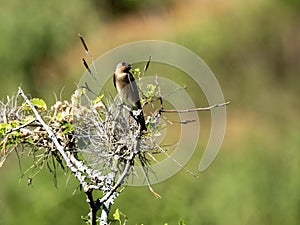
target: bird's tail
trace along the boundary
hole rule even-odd
[[[141,131],[146,131],[147,130],[144,117],[143,112],[142,110],[141,113],[138,115],[137,120],[138,118],[138,123],[139,123],[141,127]]]

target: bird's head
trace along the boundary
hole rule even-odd
[[[129,72],[132,67],[130,66],[132,65],[125,61],[118,63],[116,67],[116,72],[122,73],[127,72],[125,73]]]

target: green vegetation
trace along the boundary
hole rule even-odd
[[[177,224],[182,218],[187,225],[201,224],[205,225],[260,224],[280,225],[284,224],[295,225],[300,223],[300,181],[298,177],[300,172],[300,125],[299,116],[300,76],[299,57],[300,59],[299,1],[295,0],[257,0],[250,2],[231,0],[220,9],[207,12],[208,15],[190,14],[188,26],[169,27],[173,32],[159,38],[172,41],[191,49],[204,59],[216,75],[223,90],[226,99],[232,102],[228,107],[228,130],[220,153],[214,164],[197,179],[183,171],[165,182],[153,186],[162,197],[159,201],[152,196],[146,187],[128,187],[120,196],[113,211],[119,208],[128,218],[128,224],[150,225],[165,224]],[[32,92],[34,97],[53,98],[51,88],[59,83],[58,91],[63,85],[60,72],[65,70],[56,70],[54,77],[42,77],[47,81],[39,83],[37,78],[43,70],[37,69],[36,65],[55,67],[56,57],[74,46],[76,34],[85,30],[93,33],[89,23],[97,23],[94,8],[80,2],[57,1],[50,6],[31,0],[31,4],[8,1],[0,10],[0,28],[5,29],[1,34],[0,48],[1,74],[1,94],[5,95],[15,91],[19,83],[23,83],[28,92]],[[42,172],[28,187],[25,177],[18,183],[20,175],[17,158],[9,158],[0,171],[0,224],[46,225],[51,224],[84,224],[80,219],[80,215],[85,215],[88,211],[85,205],[84,195],[79,192],[72,193],[78,184],[72,178],[65,184],[66,174],[57,174],[58,190],[54,186],[50,173]],[[196,172],[205,144],[208,128],[201,128],[200,142],[193,158],[186,167]],[[72,84],[77,81],[74,77],[67,84]],[[123,20],[118,15],[114,21]],[[74,61],[80,63],[80,55]],[[26,163],[21,169],[26,169]]]

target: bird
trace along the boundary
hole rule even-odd
[[[132,67],[128,62],[123,61],[123,62],[118,63],[115,70],[113,78],[114,87],[115,87],[123,102],[123,103],[131,109],[130,113],[132,117],[136,120],[140,127],[141,132],[142,131],[146,131],[147,130],[145,122],[141,104],[139,96],[139,92],[134,78],[131,72],[130,71]]]

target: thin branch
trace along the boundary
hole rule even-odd
[[[149,189],[157,199],[161,199],[161,196],[156,192],[154,190],[151,185],[147,172],[145,170],[145,164],[144,166],[141,160],[140,160],[142,164],[141,166],[142,170],[143,173],[148,187]]]
[[[36,121],[36,119],[33,119],[19,126],[15,127],[12,128],[8,130],[5,134],[8,134],[14,131],[19,130],[27,126]]]
[[[155,82],[158,89],[158,93],[159,97],[158,96],[160,103],[160,108],[163,109],[163,102],[161,92],[161,90],[158,79],[158,75],[156,74],[155,78]]]
[[[177,92],[187,89],[187,86],[185,85],[182,87],[176,88],[176,89],[168,93],[163,96],[159,96],[162,98],[167,98],[165,97],[170,96],[176,93]]]
[[[227,105],[231,103],[229,102],[224,102],[226,103],[222,103],[216,104],[208,107],[200,108],[202,107],[191,109],[185,109],[181,110],[176,109],[170,110],[172,109],[167,110],[169,109],[161,109],[160,112],[165,113],[185,113],[199,111],[208,111],[214,108],[226,106]]]
[[[186,172],[195,177],[198,178],[198,176],[191,171],[186,168],[178,161],[174,158],[169,155],[161,146],[157,145],[157,148],[160,149],[161,152],[163,153],[171,160],[179,166]]]
[[[110,189],[110,191],[105,194],[102,198],[97,200],[97,203],[101,205],[106,201],[107,201],[112,194],[118,189],[123,182],[125,178],[128,174],[130,168],[131,162],[131,161],[129,158],[126,163],[125,167],[122,173],[119,177],[117,181],[114,186]],[[134,158],[133,154],[130,158]]]
[[[90,212],[89,216],[91,221],[91,225],[96,225],[97,217],[97,215],[96,215],[99,208],[95,205],[95,203],[93,199],[92,192],[92,190],[89,190],[85,192],[85,193],[87,197],[87,201],[90,207]]]
[[[111,201],[108,201],[104,202],[102,206],[102,210],[100,218],[100,225],[107,225],[108,217],[111,205],[112,205],[112,202]]]

